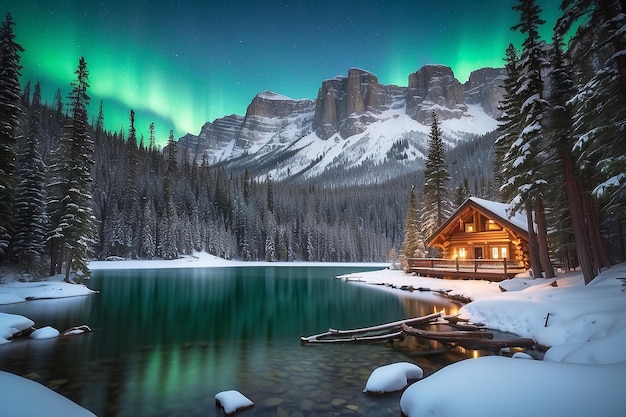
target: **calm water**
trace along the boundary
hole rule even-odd
[[[429,343],[397,346],[385,344],[359,345],[300,345],[300,336],[323,332],[330,327],[342,329],[367,326],[404,318],[428,314],[449,304],[443,300],[436,306],[429,301],[410,299],[361,284],[353,284],[333,279],[337,275],[365,270],[353,267],[286,267],[282,266],[132,271],[97,271],[87,285],[102,292],[98,295],[58,300],[42,300],[0,307],[0,311],[24,315],[34,320],[37,328],[49,325],[61,330],[80,324],[90,325],[94,333],[50,340],[18,340],[0,347],[0,369],[36,379],[101,416],[218,416],[224,414],[215,407],[214,393],[229,389],[239,390],[255,402],[256,407],[240,415],[247,416],[372,415],[399,416],[399,394],[375,398],[361,393],[372,369],[392,362],[410,360],[418,364],[429,374],[460,357],[456,354],[433,351]]]

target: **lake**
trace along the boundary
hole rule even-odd
[[[399,416],[399,395],[371,396],[362,392],[370,373],[379,366],[398,361],[412,361],[422,367],[427,375],[465,356],[442,350],[428,342],[360,344],[300,345],[300,337],[325,331],[330,327],[340,329],[363,327],[426,314],[451,306],[449,302],[432,297],[420,299],[406,297],[399,291],[392,293],[361,284],[332,279],[338,275],[375,269],[364,267],[246,266],[242,267],[114,271],[95,271],[87,286],[100,291],[99,295],[53,300],[43,300],[0,306],[2,312],[25,315],[35,321],[37,328],[49,325],[62,331],[76,325],[87,324],[93,329],[93,333],[48,340],[18,340],[0,347],[0,369],[38,380],[100,416],[220,416],[224,413],[215,406],[214,395],[219,391],[236,389],[256,403],[255,409],[243,412],[242,416],[277,416],[354,415]]]

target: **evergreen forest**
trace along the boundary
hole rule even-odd
[[[30,274],[88,275],[87,262],[92,259],[172,259],[201,250],[230,260],[367,262],[437,254],[429,253],[423,242],[468,195],[511,203],[516,210],[525,210],[534,235],[530,255],[534,274],[550,276],[554,262],[581,268],[589,282],[601,268],[626,260],[626,12],[620,0],[565,0],[551,42],[540,39],[537,28],[542,25],[541,10],[533,0],[520,0],[515,8],[521,20],[513,29],[526,37],[520,50],[511,45],[503,54],[507,75],[498,131],[470,139],[451,149],[444,149],[434,112],[427,160],[412,173],[381,183],[347,186],[320,179],[274,181],[270,176],[252,178],[247,171],[230,171],[222,166],[194,160],[179,150],[172,131],[164,148],[155,145],[155,137],[163,135],[150,126],[149,137],[137,136],[133,110],[129,110],[128,129],[115,132],[106,129],[106,114],[87,115],[90,81],[87,60],[80,58],[68,96],[63,97],[60,88],[52,103],[42,102],[40,84],[19,85],[21,47],[15,38],[10,14],[5,17],[0,35],[0,262]]]

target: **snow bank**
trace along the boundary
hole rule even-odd
[[[622,348],[626,343],[626,292],[622,291],[622,282],[620,278],[626,278],[626,264],[620,264],[603,273],[588,285],[584,285],[581,277],[556,280],[556,287],[550,285],[554,280],[534,280],[540,283],[518,291],[509,291],[494,297],[477,300],[461,308],[460,314],[474,321],[481,321],[491,328],[515,333],[523,337],[530,337],[541,345],[554,348],[555,352],[548,354],[548,360],[562,360],[580,363],[612,363],[626,361],[626,350]]]
[[[591,416],[617,417],[623,416],[626,409],[626,398],[623,394],[622,378],[626,373],[626,363],[596,366],[524,360],[493,356],[466,360],[453,364],[410,386],[402,395],[400,404],[402,412],[410,417],[429,416],[499,417],[505,415],[509,417],[550,416],[586,417]]]
[[[337,267],[356,266],[360,267],[367,266],[379,267],[383,268],[389,265],[389,263],[353,263],[331,262],[256,262],[233,260],[228,260],[214,256],[205,252],[195,252],[193,255],[171,260],[164,260],[160,259],[150,260],[127,260],[105,261],[93,261],[89,263],[89,269],[93,271],[102,270],[156,269],[224,267],[261,266],[287,266],[291,267],[298,266],[318,266]]]
[[[529,355],[517,353],[514,358],[492,356],[466,360],[449,366],[407,388],[401,399],[401,409],[408,417],[495,416],[563,415],[572,416],[622,416],[626,407],[626,398],[623,394],[622,382],[626,371],[626,294],[621,285],[626,277],[626,264],[619,264],[602,273],[586,286],[580,272],[561,274],[555,279],[531,279],[518,278],[500,283],[507,292],[501,292],[497,284],[489,284],[484,281],[463,281],[418,277],[390,270],[344,276],[345,280],[387,285],[375,287],[386,289],[410,285],[467,297],[474,300],[459,310],[460,315],[474,322],[484,323],[489,328],[512,332],[524,337],[531,337],[540,344],[550,348],[542,361],[531,360]],[[406,292],[402,292],[403,296],[411,296]]]
[[[33,321],[25,317],[19,315],[15,315],[6,313],[0,313],[0,344],[7,343],[9,342],[9,338],[15,334],[24,330],[28,329],[34,325]]]
[[[96,292],[81,284],[65,283],[60,275],[45,280],[33,282],[20,282],[16,281],[0,285],[0,304],[6,304],[19,302],[23,302],[27,300],[59,298],[79,296],[93,294]]]
[[[372,394],[383,394],[401,390],[406,387],[409,379],[421,379],[423,376],[423,370],[415,364],[405,362],[399,362],[380,367],[374,370],[368,379],[364,392]]]
[[[64,397],[38,383],[6,372],[0,371],[0,386],[4,388],[0,390],[0,408],[3,416],[38,417],[56,415],[66,417],[96,417],[93,413],[83,408]]]
[[[249,399],[239,392],[235,390],[229,390],[220,392],[215,395],[216,406],[222,407],[226,415],[231,415],[243,410],[248,409],[254,407],[254,403]]]

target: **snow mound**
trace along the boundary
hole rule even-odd
[[[15,334],[21,331],[28,329],[34,325],[33,321],[23,316],[10,314],[6,313],[0,313],[0,344],[7,343],[9,338],[11,338]]]
[[[53,391],[38,383],[7,372],[0,371],[0,386],[5,387],[12,387],[9,389],[0,389],[0,404],[2,404],[2,416],[36,417],[56,415],[66,417],[95,417],[94,414]]]
[[[215,395],[216,406],[223,408],[226,415],[232,415],[240,411],[254,407],[254,403],[249,399],[239,392],[235,390],[229,390],[220,392]]]
[[[423,376],[423,370],[415,364],[404,362],[399,362],[380,367],[374,370],[371,374],[366,384],[364,391],[371,394],[383,394],[401,390],[406,387],[409,379],[421,379]]]
[[[34,339],[45,339],[58,337],[60,333],[58,330],[52,327],[48,326],[35,330],[34,332],[30,334],[30,337]]]
[[[593,366],[558,362],[519,360],[503,357],[489,356],[465,360],[448,366],[425,379],[410,386],[402,395],[400,404],[402,412],[409,417],[427,416],[436,417],[461,416],[499,417],[505,415],[509,417],[552,416],[585,417],[599,414],[605,417],[623,416],[626,408],[626,398],[623,394],[623,377],[626,373],[626,363]],[[579,394],[584,386],[584,395]],[[455,400],[450,401],[452,392]]]

